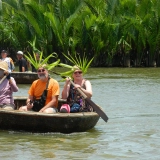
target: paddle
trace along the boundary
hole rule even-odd
[[[108,121],[108,117],[107,116],[101,108],[97,105],[83,93],[84,92],[80,90],[82,89],[77,88],[78,91],[84,98],[93,108],[102,119],[106,122]],[[71,80],[70,81],[73,86],[75,86],[74,82]],[[58,75],[60,75],[60,74],[53,71],[52,72]],[[67,77],[63,77],[61,78],[65,78]]]
[[[83,97],[93,108],[102,119],[106,122],[108,121],[108,117],[107,116],[101,108],[97,105],[90,99],[88,98],[80,88],[77,88],[78,91]],[[73,86],[75,86],[74,82],[71,80],[70,81]]]
[[[5,75],[0,81],[0,85],[6,77]]]

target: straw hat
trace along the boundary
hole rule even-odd
[[[5,70],[3,71],[8,71],[8,66],[7,62],[3,61],[0,61],[0,69]]]

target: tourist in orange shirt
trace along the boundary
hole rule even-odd
[[[59,83],[55,80],[54,79],[49,77],[49,75],[48,70],[44,67],[43,66],[38,68],[37,72],[39,79],[34,81],[31,86],[28,92],[29,94],[29,96],[26,102],[26,106],[23,106],[19,108],[19,110],[24,111],[30,111],[32,110],[37,112],[50,113],[56,113],[57,111],[58,101],[59,91],[60,93]],[[44,89],[45,91],[47,87],[46,99],[46,101],[44,96],[42,96],[44,92]],[[47,85],[48,83],[48,87]],[[43,104],[40,104],[41,103]]]

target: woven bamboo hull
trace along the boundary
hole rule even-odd
[[[97,113],[93,112],[89,112],[69,113],[65,113],[47,114],[36,112],[23,112],[18,110],[8,111],[1,109],[0,112],[0,129],[7,130],[23,131],[34,132],[44,132],[42,133],[51,132],[71,133],[74,132],[83,132],[91,129],[95,126],[99,119],[99,117]],[[14,99],[17,104],[22,102],[23,98],[22,97],[18,103],[18,99]],[[63,103],[63,100],[59,100],[59,104]]]

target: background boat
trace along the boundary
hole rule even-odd
[[[37,73],[31,72],[12,72],[11,75],[16,81],[17,84],[31,84],[34,80],[38,79]]]

